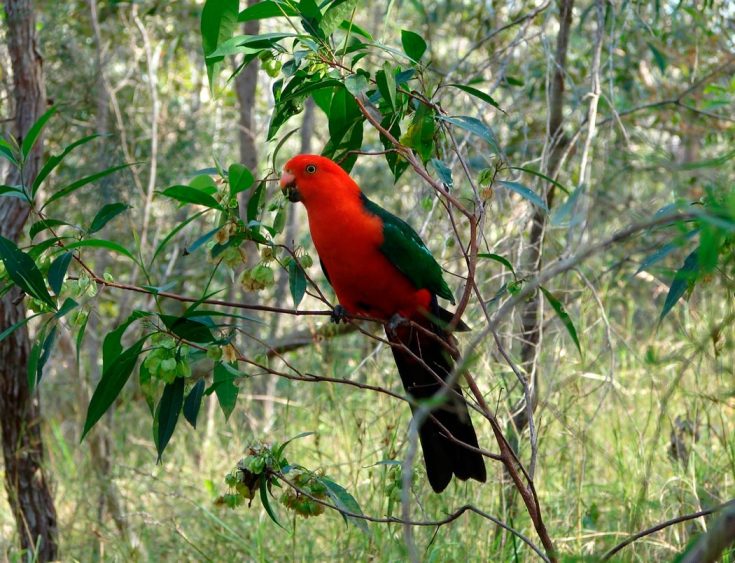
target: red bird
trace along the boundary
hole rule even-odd
[[[388,321],[385,328],[405,391],[415,399],[428,399],[443,387],[438,378],[446,379],[454,367],[453,357],[437,338],[454,348],[454,338],[443,328],[453,315],[438,305],[437,296],[454,302],[453,295],[444,280],[441,269],[419,236],[407,223],[386,211],[368,199],[353,179],[336,163],[325,157],[314,155],[298,155],[285,164],[280,182],[281,188],[291,202],[302,201],[307,211],[310,230],[325,276],[333,287],[339,301],[334,317],[338,322],[344,314],[361,315]],[[477,437],[460,387],[455,383],[445,403],[435,408],[419,430],[419,434],[429,481],[435,492],[443,492],[454,474],[461,480],[474,479],[485,483],[486,471],[482,455],[464,445],[478,449]],[[406,318],[428,330],[429,334],[407,323]]]

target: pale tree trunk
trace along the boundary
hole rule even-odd
[[[0,343],[0,410],[6,491],[16,521],[21,548],[34,555],[37,561],[49,561],[57,558],[57,517],[50,488],[45,473],[38,394],[30,392],[27,382],[27,363],[30,346],[28,331],[24,326]],[[6,0],[4,6],[6,15],[8,48],[12,65],[15,106],[13,132],[20,140],[45,109],[46,101],[41,58],[37,50],[36,35],[36,23],[31,0]],[[27,205],[15,198],[1,198],[0,203],[0,234],[8,239],[17,240],[26,221],[29,211]],[[0,299],[0,331],[25,318],[26,310],[20,292],[15,288]],[[18,169],[12,168],[5,180],[8,185],[31,184],[39,169],[43,141],[39,140],[24,166],[22,179]]]
[[[571,27],[574,0],[558,0],[559,30],[557,38],[553,72],[550,86],[548,124],[546,147],[546,174],[554,179],[558,173],[566,143],[562,129],[567,49]],[[529,381],[531,401],[531,411],[535,410],[538,401],[537,370],[536,362],[542,317],[539,292],[535,292],[534,297],[523,306],[521,313],[522,335],[521,362]],[[547,222],[547,215],[540,210],[536,210],[532,219],[529,243],[524,260],[524,269],[529,276],[535,275],[540,269],[542,261],[544,236]],[[519,435],[529,423],[528,412],[524,398],[514,409],[513,422]],[[555,185],[550,185],[546,197],[549,208],[553,204]]]

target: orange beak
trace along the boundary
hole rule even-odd
[[[296,185],[296,177],[287,170],[284,170],[281,176],[279,184],[282,192],[292,202],[297,202],[301,200],[301,198]]]

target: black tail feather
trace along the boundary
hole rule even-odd
[[[478,441],[461,388],[455,383],[445,403],[435,409],[419,430],[419,436],[422,447],[428,478],[433,490],[438,493],[446,488],[453,475],[462,480],[475,479],[481,482],[486,482],[486,471],[482,454],[465,447],[462,443],[478,449]],[[392,345],[392,351],[406,392],[417,399],[426,399],[431,397],[444,386],[437,380],[436,375],[445,380],[451,372],[454,364],[450,353],[436,338],[406,323],[394,329],[386,328],[386,335],[391,343],[405,345],[411,352]],[[421,324],[447,343],[453,343],[453,337],[427,319]],[[424,366],[415,356],[423,359]]]

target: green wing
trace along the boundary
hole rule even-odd
[[[418,288],[424,288],[439,296],[448,300],[454,305],[454,296],[443,278],[442,269],[414,229],[404,221],[380,207],[362,194],[363,204],[368,212],[377,216],[382,220],[384,240],[380,249],[393,265],[399,270]]]

